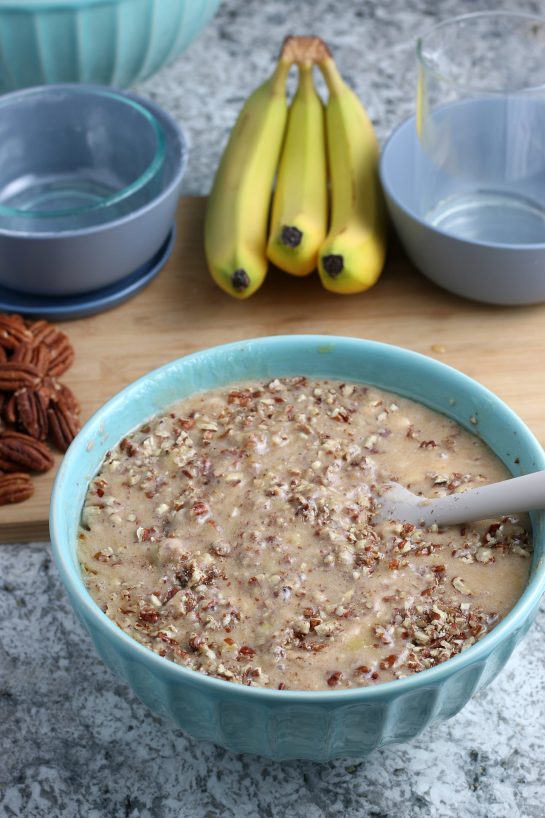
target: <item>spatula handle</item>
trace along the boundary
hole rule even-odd
[[[545,470],[533,473],[451,495],[422,504],[419,509],[424,524],[451,525],[485,519],[496,516],[545,508]]]

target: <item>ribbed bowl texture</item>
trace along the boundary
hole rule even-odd
[[[0,0],[0,93],[19,88],[52,83],[85,82],[124,87],[147,78],[184,51],[216,13],[221,0],[56,0],[51,2],[36,0]]]

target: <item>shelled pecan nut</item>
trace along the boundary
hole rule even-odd
[[[51,360],[51,354],[48,348],[44,345],[35,346],[30,343],[23,343],[13,353],[10,360],[12,362],[17,362],[34,365],[39,373],[45,375],[48,371]]]
[[[34,486],[31,478],[29,474],[18,472],[8,474],[0,475],[0,505],[12,504],[22,502],[30,498],[34,492]]]
[[[10,473],[17,472],[21,470],[21,466],[20,465],[9,460],[3,459],[0,455],[0,473]]]
[[[45,440],[48,433],[48,418],[47,411],[50,401],[49,396],[42,390],[24,388],[15,393],[16,415],[17,420],[22,427],[33,437],[38,440]]]
[[[22,343],[13,351],[10,360],[12,362],[17,362],[23,364],[32,364],[32,358],[33,348],[30,342]]]
[[[52,401],[64,404],[67,410],[73,414],[79,415],[81,411],[81,407],[76,397],[70,388],[64,384],[60,383],[56,378],[46,377],[44,379],[42,389],[46,391]]]
[[[57,327],[44,320],[40,320],[36,321],[30,321],[26,324],[31,334],[31,343],[35,346],[43,344],[49,347],[50,346],[55,343],[59,335],[65,335]]]
[[[30,331],[28,330],[20,316],[12,315],[0,314],[0,346],[7,350],[15,350],[19,345],[28,341],[32,338]]]
[[[79,415],[81,412],[81,405],[70,388],[64,384],[59,384],[59,396],[57,401],[64,404],[69,412],[70,412],[74,415]]]
[[[6,393],[4,393],[4,401],[2,409],[2,415],[5,422],[10,424],[15,425],[17,421],[17,411],[15,393],[9,395]]]
[[[34,486],[29,472],[45,472],[53,466],[54,458],[45,441],[49,438],[50,445],[54,444],[64,453],[80,427],[78,416],[81,406],[71,390],[56,379],[72,365],[75,353],[67,334],[45,320],[33,321],[16,314],[0,313],[0,505],[24,501],[34,493]]]
[[[49,371],[51,360],[51,353],[48,347],[42,345],[34,347],[31,362],[37,368],[39,372],[45,376]]]
[[[53,325],[45,321],[38,321],[29,326],[29,330],[32,335],[32,345],[36,348],[47,348],[51,358],[47,372],[52,376],[57,376],[62,374],[72,365],[75,355],[74,350],[66,334]]]
[[[63,335],[63,337],[54,345],[49,348],[51,358],[49,364],[47,372],[50,376],[57,377],[63,374],[73,363],[75,356],[75,352],[67,337]]]
[[[13,464],[18,464],[33,471],[44,472],[48,470],[52,467],[54,462],[53,458],[45,444],[26,434],[12,431],[6,431],[0,437],[0,460]]]
[[[66,451],[79,430],[80,426],[78,419],[73,413],[69,411],[64,403],[60,402],[52,401],[47,412],[49,423],[49,430],[52,438],[59,450],[64,453]]]
[[[40,374],[37,368],[33,364],[14,361],[8,361],[0,365],[0,390],[9,392],[13,392],[25,387],[37,387],[40,382]]]

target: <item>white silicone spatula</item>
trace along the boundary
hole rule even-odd
[[[539,471],[534,473],[475,488],[462,492],[435,499],[428,499],[414,494],[397,483],[392,483],[380,499],[377,515],[378,519],[393,519],[414,524],[433,525],[454,525],[493,517],[545,508],[545,471]]]

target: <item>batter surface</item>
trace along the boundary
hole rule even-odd
[[[247,685],[306,690],[355,687],[393,680],[440,663],[474,643],[496,625],[520,597],[529,576],[531,546],[524,519],[509,517],[463,526],[423,529],[394,522],[373,524],[373,513],[384,484],[392,479],[430,498],[507,478],[509,472],[484,444],[452,421],[419,404],[368,386],[296,377],[246,383],[198,394],[183,400],[121,441],[108,455],[88,491],[79,534],[79,556],[86,584],[97,604],[130,636],[163,656],[197,671]]]

